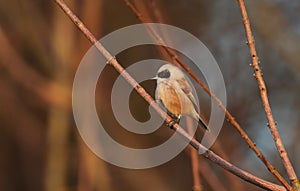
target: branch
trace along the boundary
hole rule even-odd
[[[280,174],[275,168],[265,157],[260,150],[256,147],[255,143],[251,140],[247,134],[241,127],[239,124],[222,103],[218,97],[212,92],[209,89],[193,72],[177,55],[174,51],[166,46],[162,46],[166,52],[170,55],[170,57],[174,60],[187,71],[187,72],[202,88],[218,105],[225,114],[228,119],[228,120],[236,129],[249,146],[255,153],[258,157],[265,165],[270,172],[277,178],[280,183],[290,191],[292,189],[291,187]],[[146,23],[146,20],[144,19],[142,14],[131,4],[129,0],[124,0],[126,4],[132,11],[136,16],[142,23]],[[156,33],[153,29],[146,25],[146,26],[150,33],[159,43],[163,45],[165,44],[161,37]]]
[[[291,163],[288,157],[288,156],[281,139],[276,126],[276,123],[272,114],[268,98],[266,87],[261,71],[259,64],[259,58],[258,58],[252,33],[249,20],[245,6],[243,0],[238,0],[238,2],[242,16],[247,38],[251,56],[252,58],[252,62],[251,66],[253,67],[255,76],[256,79],[259,87],[260,93],[261,98],[265,112],[268,122],[268,126],[270,130],[274,140],[276,146],[288,175],[291,182],[295,190],[300,190],[299,180],[298,179]]]
[[[167,123],[167,124],[187,141],[188,141],[190,145],[198,151],[201,152],[204,157],[210,160],[216,164],[231,172],[242,179],[264,189],[278,191],[284,191],[285,188],[276,184],[266,181],[255,176],[247,172],[242,170],[230,163],[226,161],[219,156],[214,153],[203,146],[197,140],[192,137],[182,128],[176,123],[174,125],[172,118],[166,114],[147,92],[131,77],[128,73],[109,52],[105,49],[101,43],[97,41],[95,37],[92,34],[73,12],[69,8],[64,2],[63,0],[54,0],[57,4],[74,23],[93,45],[97,46],[96,47],[107,60],[109,64],[113,66],[124,78],[140,95],[142,97],[146,100]]]

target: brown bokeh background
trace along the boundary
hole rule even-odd
[[[192,190],[193,182],[189,152],[183,152],[171,161],[158,167],[142,170],[123,169],[107,163],[92,153],[85,144],[77,131],[72,114],[71,101],[72,83],[78,64],[91,45],[62,11],[53,1],[8,1],[0,0],[0,152],[0,190],[11,191],[20,190],[27,191],[116,190],[179,190]],[[169,0],[160,1],[154,0],[144,12],[159,17],[161,22],[174,25],[188,31],[199,38],[209,49],[217,60],[223,74],[227,90],[228,108],[269,160],[281,173],[285,174],[283,167],[269,132],[252,69],[249,65],[251,61],[246,41],[242,20],[237,3],[232,1],[181,0],[176,2]],[[296,1],[291,2],[262,0],[246,2],[264,77],[267,84],[271,106],[283,141],[297,173],[300,176],[300,152],[299,147],[300,101],[300,53],[300,2]],[[139,22],[123,1],[112,0],[65,1],[95,35],[98,39],[117,29]],[[108,65],[97,88],[97,104],[99,117],[109,123],[110,133],[122,143],[137,146],[154,145],[166,139],[172,132],[164,127],[152,135],[139,137],[123,131],[114,120],[110,107],[110,90],[117,73]],[[213,150],[234,164],[264,179],[277,182],[257,158],[235,130],[226,121]],[[202,190],[215,190],[219,188],[226,190],[262,190],[226,172],[222,169],[204,158],[199,157]],[[159,54],[154,47],[138,47],[116,56],[124,67],[146,58],[159,58]],[[147,104],[133,92],[131,101],[133,113],[138,120],[148,120]],[[203,114],[208,118],[209,103],[202,100]],[[153,95],[155,84],[151,82],[145,82],[146,89]],[[203,91],[198,87],[199,93]]]

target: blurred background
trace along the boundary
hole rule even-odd
[[[71,105],[72,82],[77,68],[82,58],[91,45],[62,11],[53,1],[22,1],[14,0],[8,1],[0,0],[0,144],[0,190],[11,191],[21,190],[26,191],[74,191],[105,190],[109,191],[122,190],[155,190],[159,191],[192,190],[193,180],[189,150],[183,152],[169,162],[154,168],[142,170],[134,170],[117,167],[105,162],[90,151],[81,138],[74,123]],[[271,137],[260,99],[257,84],[253,76],[253,70],[249,66],[250,58],[239,8],[235,1],[180,0],[175,2],[170,0],[136,1],[136,5],[149,21],[166,23],[179,27],[198,37],[208,48],[217,60],[223,74],[227,90],[228,109],[265,155],[281,174],[286,174]],[[300,28],[300,1],[263,0],[259,1],[246,1],[246,7],[248,11],[255,38],[256,45],[268,91],[271,105],[283,141],[296,172],[300,176],[300,143],[299,139],[300,109]],[[81,0],[66,2],[98,39],[117,29],[140,22],[122,0]],[[137,147],[158,144],[169,136],[170,130],[164,127],[149,136],[139,136],[122,130],[114,118],[110,106],[110,96],[111,88],[118,74],[113,68],[107,66],[97,87],[97,106],[99,118],[108,124],[110,133],[120,142]],[[278,183],[248,147],[241,137],[231,125],[225,121],[221,132],[212,150],[237,166],[266,180]],[[202,157],[199,157],[199,171],[202,190],[262,190],[228,173],[221,168]],[[149,58],[159,58],[160,54],[155,47],[137,47],[116,55],[123,66],[127,67],[137,61]],[[130,103],[133,115],[140,121],[147,120],[149,116],[147,104],[133,91]],[[154,96],[155,83],[148,81],[142,85]],[[210,103],[202,100],[203,113],[208,119]],[[203,100],[209,100],[207,96],[203,96]],[[201,87],[196,90],[202,93]]]

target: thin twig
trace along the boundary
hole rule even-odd
[[[202,188],[200,180],[199,167],[199,160],[197,150],[190,148],[190,153],[192,169],[193,179],[193,191],[202,191]],[[190,135],[193,136],[193,125],[191,120],[192,120],[191,118],[187,118],[186,124],[187,126],[187,130]]]
[[[275,168],[265,157],[260,150],[256,147],[255,143],[251,140],[247,134],[241,127],[239,124],[222,103],[218,97],[212,92],[209,89],[195,74],[177,55],[174,51],[166,46],[162,46],[165,50],[172,58],[174,60],[187,71],[187,72],[202,88],[205,92],[211,96],[211,97],[218,105],[225,114],[228,119],[228,120],[236,129],[249,146],[255,153],[258,157],[265,165],[270,172],[274,175],[283,186],[287,188],[287,190],[292,190],[291,186],[290,186]],[[129,0],[124,0],[126,4],[132,11],[136,16],[142,23],[146,23],[141,13],[131,4]],[[150,27],[146,26],[149,31],[157,41],[163,45],[165,44],[161,37]]]
[[[134,3],[137,8],[141,12],[140,17],[142,17],[144,21],[144,23],[153,22],[151,23],[157,23],[155,22],[162,23],[156,19],[154,19],[153,20],[152,10],[154,10],[153,7],[147,6],[149,5],[145,3],[145,1],[137,0],[134,0]],[[157,51],[164,60],[170,63],[176,64],[174,62],[174,61],[164,49],[164,47],[160,46],[156,46]],[[151,12],[149,11],[147,10],[151,10]],[[149,1],[146,1],[147,2],[149,3]],[[163,37],[166,38],[166,36]],[[154,22],[152,21],[154,20]]]
[[[63,0],[53,0],[65,13],[84,34],[91,43],[96,46],[96,47],[107,60],[109,64],[113,66],[124,78],[149,104],[150,106],[154,108],[159,115],[169,124],[173,121],[171,117],[166,114],[164,110],[160,108],[160,107],[153,99],[128,73],[109,52],[105,49],[101,43],[97,41],[95,37],[92,34],[73,12],[69,8],[64,2]],[[171,125],[172,129],[176,131],[180,135],[187,141],[189,142],[190,146],[194,147],[200,153],[205,153],[201,155],[203,156],[227,170],[231,172],[244,180],[264,189],[278,191],[283,191],[286,189],[281,186],[267,181],[257,177],[247,172],[242,170],[230,163],[226,161],[219,156],[214,153],[203,146],[197,140],[192,137],[182,128],[176,123]]]
[[[258,58],[252,33],[249,20],[245,6],[244,1],[242,0],[238,0],[238,2],[242,16],[247,38],[251,56],[252,58],[252,62],[251,66],[252,66],[254,70],[255,78],[257,81],[259,87],[260,93],[261,98],[265,112],[268,122],[268,126],[270,130],[274,140],[276,146],[279,153],[284,166],[286,170],[290,180],[292,184],[295,189],[300,189],[299,185],[299,181],[293,168],[281,139],[276,126],[276,123],[272,114],[268,98],[267,90],[266,87],[262,74],[259,64],[259,58]]]

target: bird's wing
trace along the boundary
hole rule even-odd
[[[191,101],[193,104],[196,111],[199,110],[196,108],[198,108],[194,97],[192,93],[191,88],[186,79],[184,78],[181,80],[177,80],[177,82],[179,85],[181,89],[187,96]]]

